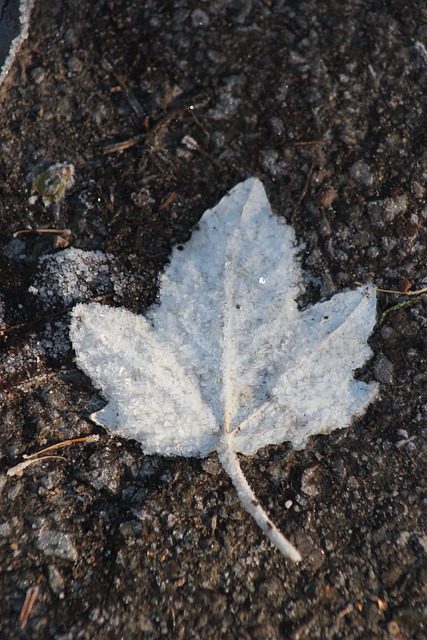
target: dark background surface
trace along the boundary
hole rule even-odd
[[[144,456],[136,443],[110,438],[86,419],[102,401],[87,379],[76,370],[67,338],[68,310],[76,300],[105,296],[106,301],[141,313],[155,300],[157,279],[174,244],[186,241],[201,215],[239,181],[253,174],[261,177],[276,212],[293,225],[304,247],[303,262],[309,281],[307,301],[315,301],[359,280],[394,289],[426,287],[426,132],[427,16],[424,2],[295,2],[283,1],[139,2],[39,0],[33,12],[30,34],[0,90],[0,305],[3,340],[1,364],[0,561],[1,572],[0,631],[1,638],[73,639],[160,638],[420,639],[425,637],[425,473],[422,430],[426,422],[426,298],[387,315],[370,340],[375,356],[362,375],[381,382],[381,395],[364,417],[345,431],[314,439],[305,451],[292,453],[287,445],[267,448],[241,463],[255,490],[277,523],[305,556],[301,567],[290,564],[275,551],[241,507],[235,492],[214,455],[205,461]],[[43,228],[70,228],[69,247],[107,252],[112,282],[97,278],[83,293],[82,271],[71,301],[52,292],[51,304],[28,288],[43,277],[40,257],[56,252],[50,235],[27,234],[13,240],[15,230]],[[28,202],[34,177],[57,161],[75,164],[75,183],[59,207]],[[7,469],[43,446],[90,433],[100,433],[98,443],[72,445],[56,452],[66,460],[48,460],[28,466],[22,477],[7,477]],[[379,313],[405,300],[401,297],[379,293]],[[20,615],[28,593],[36,595],[24,628]],[[105,152],[107,146],[136,138],[136,143],[124,150]],[[191,151],[181,141],[190,135],[199,146]]]

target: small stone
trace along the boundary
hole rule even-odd
[[[49,584],[53,592],[59,596],[60,598],[64,596],[64,590],[65,586],[63,577],[60,572],[55,565],[49,565],[48,568]]]
[[[393,636],[395,636],[399,634],[400,632],[400,628],[397,622],[393,620],[392,620],[388,623],[387,628],[389,633]]]
[[[10,523],[7,521],[1,524],[0,525],[0,537],[6,537],[10,535],[11,535],[12,529]]]
[[[222,468],[219,462],[219,461],[209,458],[205,460],[204,460],[201,465],[204,471],[209,474],[214,476],[218,475],[222,472]]]
[[[357,162],[350,168],[350,174],[352,178],[361,184],[365,186],[372,186],[374,181],[373,177],[367,164],[363,162]]]
[[[393,366],[391,362],[381,353],[377,358],[374,365],[374,369],[375,379],[382,384],[386,385],[390,385],[393,380]]]
[[[324,209],[330,207],[337,197],[338,195],[335,189],[332,186],[322,193],[320,200],[321,207]]]
[[[207,27],[209,24],[209,19],[208,15],[201,9],[197,9],[192,12],[191,19],[194,27]]]
[[[79,555],[77,549],[73,543],[70,535],[59,531],[45,530],[40,533],[36,542],[36,547],[46,555],[57,557],[74,562],[78,561]]]
[[[301,490],[307,495],[314,497],[319,493],[320,485],[317,472],[319,466],[315,465],[305,470],[302,475],[301,484]]]
[[[31,71],[31,80],[32,80],[34,84],[41,84],[43,81],[45,77],[45,70],[41,67],[37,67]]]

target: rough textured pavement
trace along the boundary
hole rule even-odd
[[[259,175],[277,213],[287,218],[304,244],[303,263],[310,280],[303,305],[361,281],[397,291],[426,287],[427,156],[426,144],[427,13],[424,2],[303,2],[279,0],[215,0],[204,2],[70,0],[38,1],[33,12],[30,34],[0,90],[0,320],[2,329],[0,505],[0,637],[7,639],[31,638],[43,640],[173,638],[422,640],[426,634],[425,464],[427,299],[379,293],[379,314],[403,302],[414,302],[387,314],[372,336],[373,359],[360,376],[381,382],[381,395],[363,418],[343,432],[314,439],[305,451],[293,453],[287,445],[267,448],[241,463],[261,500],[306,558],[300,567],[290,564],[274,550],[242,508],[215,455],[204,461],[144,456],[136,443],[111,438],[86,419],[103,401],[75,366],[67,338],[68,310],[76,301],[100,298],[140,313],[156,300],[156,281],[173,245],[185,242],[203,212],[245,176]],[[41,199],[29,201],[33,179],[57,161],[75,165],[75,182],[62,202],[46,207]],[[99,441],[73,444],[51,452],[62,457],[30,464],[19,478],[5,473],[24,456],[52,444],[98,432]],[[85,262],[67,262],[65,275],[50,276],[48,254],[64,256],[64,246],[92,252]],[[30,233],[13,238],[14,231],[39,228],[70,229],[70,237]]]

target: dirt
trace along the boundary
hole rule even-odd
[[[0,303],[2,338],[1,378],[0,555],[1,576],[0,629],[1,638],[78,639],[148,638],[373,639],[419,640],[426,636],[425,466],[427,297],[379,294],[379,322],[370,341],[375,355],[361,376],[381,383],[381,396],[349,430],[313,439],[306,450],[293,453],[287,445],[267,448],[241,462],[253,486],[273,518],[305,557],[298,567],[286,561],[269,544],[242,508],[215,455],[204,461],[144,456],[138,444],[110,437],[87,419],[92,410],[102,405],[102,398],[75,366],[67,332],[71,303],[58,296],[50,304],[33,290],[41,275],[41,258],[69,247],[106,253],[118,287],[93,280],[83,299],[97,299],[141,313],[156,300],[158,277],[174,245],[186,242],[202,213],[242,179],[254,174],[262,179],[275,211],[293,225],[304,247],[303,262],[309,281],[305,304],[361,281],[400,291],[426,287],[427,156],[426,145],[427,13],[424,2],[293,2],[282,0],[214,0],[210,2],[37,0],[32,16],[30,32],[0,90]],[[60,203],[46,206],[40,198],[30,200],[33,180],[54,163],[72,163],[76,180]],[[55,443],[95,433],[99,440],[71,444],[52,453],[63,457],[30,464],[20,477],[6,474],[25,455]],[[70,234],[48,234],[14,232],[42,229],[70,230]]]

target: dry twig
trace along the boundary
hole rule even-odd
[[[17,476],[21,477],[23,475],[23,471],[30,465],[36,462],[48,459],[59,459],[66,460],[66,457],[55,455],[41,455],[41,454],[76,443],[84,443],[95,442],[99,440],[99,435],[95,434],[90,434],[92,435],[70,439],[54,444],[32,454],[23,454],[24,461],[8,469],[7,474],[9,476]]]
[[[24,603],[21,610],[19,618],[21,629],[24,629],[26,625],[37,598],[39,594],[40,588],[38,585],[29,588],[27,591]]]

